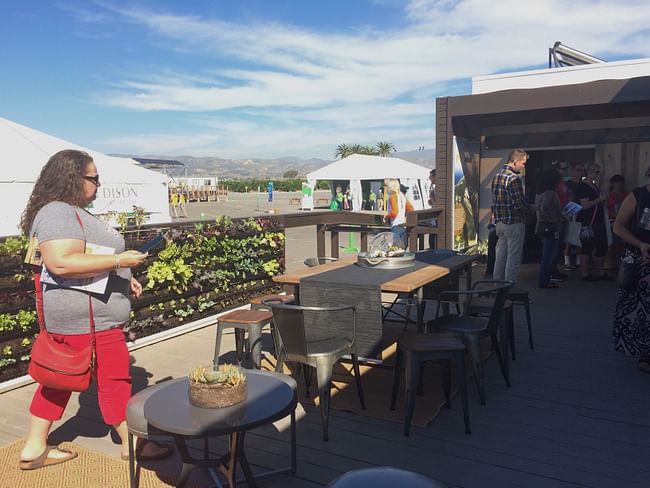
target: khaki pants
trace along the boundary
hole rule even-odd
[[[518,270],[522,260],[523,249],[525,234],[525,223],[506,224],[499,221],[496,225],[496,231],[498,239],[496,246],[496,256],[493,276],[495,280],[507,280],[516,283],[517,279]]]

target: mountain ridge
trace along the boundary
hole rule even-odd
[[[273,177],[281,177],[289,170],[297,171],[299,176],[303,177],[310,172],[332,163],[335,159],[329,160],[318,158],[304,158],[292,156],[286,156],[275,158],[242,158],[234,159],[211,156],[198,156],[180,155],[176,156],[158,155],[136,155],[112,154],[112,156],[167,160],[174,160],[183,163],[187,168],[169,168],[168,173],[172,176],[184,176],[187,169],[187,176],[217,176],[222,179],[227,178],[243,179],[254,177],[268,178]],[[393,156],[427,167],[434,167],[434,149],[393,153]]]

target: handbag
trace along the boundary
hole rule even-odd
[[[619,266],[617,277],[618,286],[625,290],[630,290],[636,287],[639,279],[639,263],[630,255],[622,259]]]
[[[37,268],[34,273],[36,304],[37,314],[40,331],[32,346],[28,373],[35,381],[44,386],[59,390],[83,392],[89,388],[95,364],[96,345],[95,334],[95,324],[93,314],[91,296],[88,296],[91,338],[88,346],[80,350],[75,349],[64,343],[57,341],[46,329],[43,312],[42,286],[40,279],[40,268]],[[83,230],[80,217],[77,213],[77,219]]]
[[[567,222],[566,231],[565,242],[569,244],[577,247],[581,247],[580,234],[581,228],[581,224],[575,220],[570,220]]]
[[[541,238],[548,239],[559,239],[559,228],[557,224],[551,223],[546,223],[537,221],[535,228],[535,234]]]
[[[589,225],[582,225],[580,232],[580,241],[592,241],[595,235],[593,229],[593,225],[595,218],[597,212],[598,204],[594,208],[594,210],[591,221]]]

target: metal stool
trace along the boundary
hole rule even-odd
[[[273,313],[267,310],[236,310],[222,316],[217,319],[217,334],[216,338],[214,358],[213,362],[216,366],[219,361],[219,354],[223,330],[230,327],[235,329],[235,336],[236,350],[238,363],[241,363],[244,350],[251,354],[252,361],[255,369],[260,369],[261,361],[261,353],[262,327],[273,320]],[[245,345],[244,335],[248,330],[248,340]]]
[[[406,395],[404,436],[410,436],[410,425],[413,414],[418,386],[420,382],[421,367],[425,361],[440,360],[443,386],[447,408],[450,408],[451,373],[448,362],[453,362],[456,368],[461,395],[464,416],[465,432],[470,434],[470,427],[467,384],[465,370],[465,359],[464,354],[467,347],[451,333],[405,333],[398,337],[390,409],[394,411],[401,372],[402,358],[406,355]]]
[[[531,303],[529,291],[515,286],[510,289],[507,294],[507,299],[516,305],[521,305],[525,307],[525,309],[529,339],[529,347],[532,351],[534,349],[532,329],[532,324],[530,308],[530,303]],[[514,329],[513,325],[508,325],[512,334],[509,340],[510,340],[514,360]],[[511,314],[511,324],[514,324],[514,316]]]

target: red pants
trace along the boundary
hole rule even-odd
[[[129,374],[129,355],[122,328],[114,328],[96,333],[96,367],[94,375],[97,385],[99,407],[105,422],[109,425],[117,425],[126,419],[126,405],[131,396],[131,378]],[[61,419],[72,392],[53,389],[39,385],[34,395],[30,408],[30,413],[37,417],[53,421]],[[50,334],[58,341],[63,342],[71,347],[81,349],[89,344],[90,334],[72,335]]]

